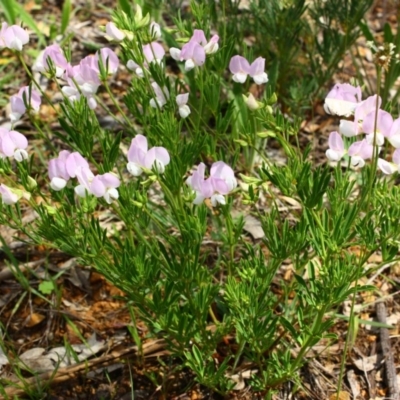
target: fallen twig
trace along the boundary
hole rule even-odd
[[[400,400],[400,394],[399,387],[397,381],[396,370],[394,362],[393,354],[390,342],[388,330],[387,328],[380,328],[380,338],[382,350],[383,354],[385,358],[385,364],[386,378],[388,386],[388,397],[393,400]],[[378,302],[376,305],[377,320],[385,325],[387,316],[386,308],[384,302]]]
[[[93,369],[107,366],[115,362],[116,359],[120,359],[124,357],[131,357],[137,355],[138,351],[138,346],[131,346],[119,351],[115,350],[108,354],[89,361],[85,361],[71,366],[48,372],[26,379],[26,380],[13,383],[13,386],[5,389],[5,394],[11,398],[15,396],[21,396],[32,390],[36,386],[49,386],[53,384],[63,382],[73,378],[77,374],[81,372],[86,373]],[[159,339],[143,344],[142,350],[143,356],[149,356],[165,348],[166,341]]]

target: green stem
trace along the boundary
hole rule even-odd
[[[111,100],[116,108],[119,112],[129,127],[133,129],[136,133],[136,130],[129,118],[128,118],[126,114],[121,108],[111,90],[108,84],[107,80],[105,80],[102,82],[106,90],[109,95]]]
[[[43,90],[39,84],[36,80],[26,64],[20,52],[18,52],[17,55],[20,62],[31,80],[35,85],[41,94],[46,100],[49,105],[57,112],[57,110],[51,100]]]

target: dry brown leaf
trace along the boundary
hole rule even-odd
[[[338,398],[336,393],[332,394],[329,398],[329,400],[350,400],[350,394],[348,392],[340,391],[339,394]]]
[[[34,326],[42,322],[45,318],[45,316],[41,314],[37,313],[33,313],[29,316],[28,317],[25,326],[29,328]]]

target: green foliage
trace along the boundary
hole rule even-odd
[[[251,1],[248,9],[239,9],[237,2],[192,1],[186,15],[175,15],[176,31],[165,29],[163,34],[168,44],[181,48],[196,29],[203,29],[208,41],[212,31],[217,28],[221,39],[219,51],[207,55],[204,65],[188,70],[183,62],[149,63],[143,53],[143,46],[151,42],[148,10],[166,2],[121,0],[111,19],[125,35],[120,47],[122,61],[135,60],[143,76],[133,76],[123,99],[116,98],[108,83],[107,64],[100,63],[100,79],[113,105],[113,110],[95,98],[119,125],[115,131],[103,127],[81,90],[79,100],[62,99],[58,120],[61,128],[51,134],[65,147],[85,156],[97,174],[114,173],[119,179],[118,198],[108,202],[100,196],[77,197],[72,179],[59,191],[37,186],[31,177],[36,157],[20,162],[16,168],[11,158],[0,158],[1,177],[17,181],[19,197],[37,213],[38,219],[23,225],[21,204],[0,204],[0,223],[21,231],[34,243],[42,243],[79,258],[81,265],[92,267],[125,293],[133,321],[130,331],[139,348],[142,341],[135,321],[144,321],[151,337],[164,338],[172,355],[193,372],[196,381],[224,395],[234,388],[233,378],[244,359],[253,365],[251,384],[256,390],[271,391],[287,380],[296,380],[310,350],[323,338],[328,343],[336,339],[331,330],[342,301],[372,287],[360,287],[359,280],[367,275],[366,264],[372,253],[380,251],[386,264],[397,257],[400,235],[397,222],[400,217],[399,190],[392,182],[381,179],[376,170],[376,157],[364,174],[349,168],[313,165],[311,145],[303,148],[298,137],[303,113],[329,81],[340,60],[365,27],[360,22],[371,1],[315,1],[306,6],[305,1]],[[187,184],[193,166],[203,162],[208,169],[218,159],[241,171],[244,184],[228,194],[215,191],[225,199],[216,206],[209,199],[203,204],[192,204],[197,194]],[[232,56],[238,53],[253,61],[258,56],[266,56],[270,81],[265,90],[258,88],[256,106],[249,107],[247,91],[254,92],[254,87],[233,82],[226,70]],[[164,171],[154,164],[137,177],[128,176],[126,154],[132,139],[140,133],[147,138],[149,147],[165,147],[171,159]],[[30,288],[11,252],[6,252],[20,281],[38,297],[58,292],[55,277],[46,278],[37,289]],[[235,218],[232,213],[238,209],[257,216],[265,236],[254,244],[245,235],[246,217]],[[176,96],[188,92],[191,113],[185,118],[180,114]],[[268,144],[278,145],[283,159],[279,164],[264,155]],[[70,2],[65,2],[61,30],[66,29],[70,15]],[[155,101],[155,81],[165,94],[165,104]],[[106,226],[98,215],[106,211],[114,222]],[[216,363],[216,353],[220,354],[222,342],[224,346],[223,360]],[[249,48],[244,40],[254,36],[255,44]],[[386,40],[393,40],[395,36],[385,27]],[[292,274],[282,274],[289,264]],[[55,149],[50,140],[43,147]],[[295,206],[284,207],[282,199]],[[263,161],[261,167],[256,160],[258,155]]]

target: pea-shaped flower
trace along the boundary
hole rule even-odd
[[[237,186],[237,182],[232,169],[228,165],[221,161],[218,161],[212,165],[209,178],[205,179],[205,163],[200,163],[196,171],[185,182],[195,191],[196,195],[195,199],[192,203],[196,204],[201,204],[206,198],[210,198],[212,206],[214,207],[218,204],[226,204],[225,196]]]
[[[128,159],[127,170],[134,176],[139,176],[143,173],[143,168],[150,169],[155,168],[159,173],[163,173],[165,170],[165,166],[169,164],[170,158],[168,151],[163,147],[154,147],[148,150],[148,145],[147,138],[142,135],[137,135],[132,141],[128,153]]]
[[[98,198],[103,197],[108,204],[111,204],[113,200],[117,200],[119,196],[118,190],[117,189],[120,185],[120,181],[118,177],[111,173],[106,173],[102,175],[96,175],[92,180],[90,187],[90,192]]]
[[[23,86],[17,94],[10,97],[10,102],[11,108],[10,119],[12,123],[20,119],[22,115],[26,112],[26,104],[33,110],[37,112],[39,109],[41,104],[41,100],[40,93],[34,89],[27,86]]]
[[[361,101],[361,87],[355,87],[347,83],[342,84],[336,84],[331,90],[326,97],[325,101],[324,106],[325,111],[329,114],[348,117],[353,114],[357,106]]]
[[[249,75],[253,78],[254,82],[258,85],[268,82],[268,75],[264,72],[265,68],[265,58],[259,57],[250,65],[246,58],[236,55],[231,58],[229,66],[230,71],[233,75],[232,79],[236,82],[240,83],[244,83]]]
[[[21,162],[24,160],[28,159],[28,154],[26,150],[28,142],[25,136],[20,133],[16,131],[9,131],[3,128],[0,128],[0,157],[14,157],[16,161]]]
[[[345,150],[343,140],[339,133],[335,131],[330,133],[328,144],[329,142],[329,148],[326,152],[326,154],[327,158],[331,161],[340,161],[344,154],[345,154]]]
[[[1,194],[3,204],[10,205],[17,203],[18,201],[22,196],[22,191],[17,191],[21,193],[17,193],[4,184],[0,184],[0,196]]]
[[[182,118],[186,118],[191,112],[191,111],[188,105],[187,106],[189,95],[189,93],[184,93],[186,94],[181,94],[176,97],[176,102],[178,106],[178,110],[180,115]]]
[[[1,27],[0,34],[0,48],[5,47],[14,50],[21,51],[23,46],[29,42],[29,37],[28,33],[24,29],[17,25],[8,26],[7,22],[3,22]]]

